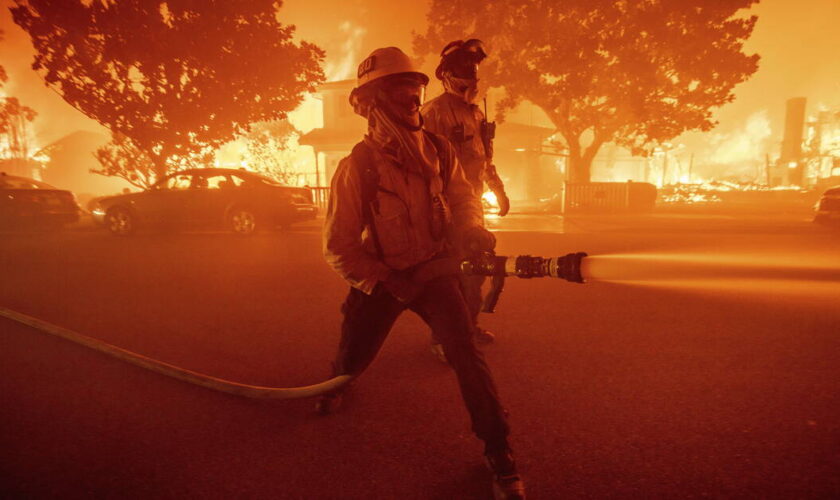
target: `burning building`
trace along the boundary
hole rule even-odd
[[[773,164],[768,163],[768,184],[772,186],[794,185],[805,188],[829,186],[840,183],[840,109],[822,109],[817,114],[806,119],[806,97],[788,99],[786,107],[785,130],[779,159]]]
[[[90,170],[101,167],[93,154],[96,150],[108,142],[108,137],[98,133],[80,130],[66,135],[42,148],[37,156],[41,158],[43,167],[42,177],[45,182],[72,191],[83,198],[94,196],[117,193],[130,186],[127,182],[117,177],[108,177],[92,173]]]
[[[827,186],[840,184],[840,108],[832,110],[821,110],[814,119],[807,121],[804,142],[805,159],[804,176],[807,183],[819,186]]]
[[[550,128],[511,121],[499,125],[495,142],[495,162],[512,198],[518,200],[534,200],[546,197],[561,190],[564,178],[562,155],[546,144],[554,131]],[[317,177],[316,186],[324,191],[329,184],[340,160],[349,154],[353,147],[367,131],[366,121],[354,113],[348,101],[349,94],[355,86],[355,79],[327,82],[319,87],[317,96],[323,103],[323,126],[313,129],[299,138],[299,144],[313,147]]]
[[[354,113],[348,102],[349,94],[355,86],[355,80],[341,80],[326,83],[320,86],[316,95],[323,103],[323,126],[313,129],[299,138],[299,144],[313,147],[315,157],[316,187],[328,186],[340,160],[349,154],[353,147],[367,131],[367,125],[364,119]]]

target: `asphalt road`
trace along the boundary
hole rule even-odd
[[[809,274],[806,281],[709,281],[593,282],[583,285],[547,280],[509,280],[497,313],[482,320],[499,338],[486,352],[511,418],[513,443],[532,499],[575,498],[837,498],[840,484],[840,283]],[[325,418],[314,415],[312,400],[254,402],[173,381],[0,318],[0,498],[489,498],[490,484],[450,370],[431,358],[426,327],[409,313],[401,318],[376,362],[359,382],[341,413]],[[165,362],[236,381],[267,386],[294,386],[323,380],[338,340],[339,307],[347,288],[321,258],[319,226],[314,224],[249,238],[212,233],[170,235],[148,234],[125,240],[94,231],[0,235],[0,304]],[[697,217],[575,218],[516,216],[490,224],[498,229],[499,253],[549,255],[584,250],[592,254],[644,255],[652,276],[662,255],[766,263],[769,268],[804,263],[833,277],[840,267],[840,232],[816,228],[803,218]]]

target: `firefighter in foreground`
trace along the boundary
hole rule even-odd
[[[436,77],[442,82],[445,92],[424,105],[421,111],[426,129],[447,138],[453,145],[466,178],[480,197],[483,192],[485,183],[495,195],[499,206],[499,216],[505,216],[509,210],[510,205],[504,186],[492,162],[492,142],[495,131],[495,123],[489,123],[475,101],[478,95],[478,66],[487,56],[481,40],[471,39],[466,41],[457,40],[448,44],[441,53],[441,60],[435,72]],[[478,317],[482,303],[482,286],[485,280],[485,276],[461,276],[461,287],[471,315],[474,336],[477,342],[486,344],[494,341],[495,334],[478,326]],[[441,361],[446,361],[440,343],[433,335],[431,350]]]
[[[342,307],[343,317],[338,355],[334,363],[334,375],[359,375],[371,363],[399,315],[407,309],[416,313],[432,328],[454,370],[476,435],[484,441],[486,461],[494,475],[494,492],[498,498],[524,498],[524,486],[518,474],[507,438],[509,431],[506,416],[485,359],[473,342],[471,317],[456,276],[444,276],[421,284],[410,279],[413,271],[435,258],[445,256],[455,234],[460,246],[488,252],[495,246],[495,237],[483,227],[480,200],[465,176],[447,139],[423,130],[420,108],[428,77],[415,69],[407,56],[395,46],[375,50],[358,68],[357,86],[349,96],[355,112],[368,119],[368,134],[339,165],[333,178],[324,231],[324,250],[327,261],[352,287]],[[341,404],[343,390],[322,396],[316,407],[323,414],[335,412]]]

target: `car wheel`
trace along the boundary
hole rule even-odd
[[[236,207],[229,212],[228,219],[228,223],[229,227],[234,233],[242,235],[251,235],[257,230],[257,223],[255,214],[251,209],[240,207]]]
[[[136,228],[135,217],[127,210],[123,208],[115,208],[108,211],[105,217],[105,226],[112,234],[120,236],[127,236],[133,234]]]

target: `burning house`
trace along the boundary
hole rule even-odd
[[[117,193],[129,186],[127,182],[116,177],[108,177],[92,173],[91,170],[100,166],[94,155],[95,150],[108,142],[108,137],[98,133],[79,130],[66,135],[42,148],[37,155],[44,160],[42,177],[45,182],[72,191],[83,198],[93,196]]]
[[[39,161],[34,133],[32,123],[37,114],[32,108],[22,105],[16,97],[8,97],[0,90],[0,122],[2,126],[0,130],[0,171],[13,175],[34,178],[40,180],[44,162]]]
[[[822,110],[812,119],[806,123],[804,146],[805,156],[805,166],[804,170],[805,180],[814,185],[822,187],[840,184],[840,108],[832,110]]]
[[[495,142],[495,162],[512,198],[519,200],[536,200],[560,191],[564,180],[562,154],[546,146],[548,138],[555,132],[550,128],[510,121],[499,125]],[[349,95],[355,85],[355,80],[329,81],[319,87],[317,97],[323,101],[323,126],[313,129],[299,138],[299,144],[313,147],[315,156],[317,179],[316,184],[319,189],[326,190],[340,160],[349,154],[353,147],[367,131],[366,121],[354,113],[348,102]]]
[[[786,106],[785,126],[780,157],[773,165],[768,162],[767,173],[767,181],[770,186],[778,186],[791,185],[805,188],[829,186],[840,183],[840,109],[829,110],[825,109],[819,111],[816,116],[806,117],[806,97],[788,99]]]
[[[323,101],[323,126],[313,129],[299,138],[299,144],[313,147],[315,157],[316,187],[328,186],[340,160],[349,154],[353,147],[366,132],[367,126],[365,120],[354,113],[348,102],[349,94],[355,86],[355,80],[341,80],[326,83],[320,86],[315,96]]]

